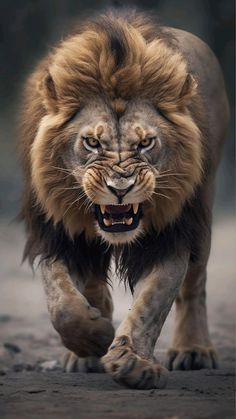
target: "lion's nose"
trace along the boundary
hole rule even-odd
[[[109,190],[115,195],[120,198],[126,195],[133,187],[135,183],[135,177],[129,178],[107,179],[106,182],[106,184]]]
[[[119,198],[125,196],[133,187],[133,185],[131,185],[127,188],[123,189],[119,189],[112,186],[107,185],[108,189],[115,195]]]

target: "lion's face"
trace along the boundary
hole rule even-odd
[[[160,118],[155,110],[148,104],[135,102],[131,103],[120,118],[102,101],[98,101],[96,105],[88,105],[74,118],[73,123],[76,130],[76,137],[67,149],[64,161],[68,169],[72,169],[77,182],[81,184],[87,200],[89,207],[93,208],[97,232],[110,242],[117,243],[133,240],[142,230],[142,219],[146,203],[150,202],[155,191],[157,177],[161,169],[166,146],[162,145],[161,134],[158,122]]]
[[[119,118],[113,107],[100,98],[94,99],[86,105],[68,122],[61,123],[60,115],[52,116],[48,115],[42,121],[31,151],[33,185],[39,202],[48,217],[53,219],[55,223],[62,221],[71,236],[78,234],[83,230],[90,236],[99,235],[113,245],[132,241],[151,227],[159,231],[178,216],[184,203],[191,195],[201,176],[201,147],[198,130],[188,114],[172,114],[172,120],[162,115],[149,101],[133,100],[124,106],[124,111]]]
[[[165,205],[167,213],[175,207],[179,191],[184,186],[184,171],[179,169],[179,161],[183,152],[176,132],[168,121],[148,102],[134,100],[127,105],[123,113],[119,118],[112,108],[100,99],[94,100],[87,105],[70,121],[63,134],[64,138],[68,134],[68,140],[60,151],[64,166],[74,179],[69,187],[73,192],[74,205],[81,205],[85,213],[92,214],[96,232],[110,243],[117,244],[132,241],[144,231],[150,223],[152,211],[156,217],[162,217],[162,213],[156,209],[157,201]]]

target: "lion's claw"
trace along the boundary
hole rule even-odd
[[[198,345],[191,348],[179,349],[171,348],[168,352],[167,368],[170,370],[189,370],[210,369],[214,369],[218,368],[218,364],[217,357],[216,353],[212,347],[209,348]]]
[[[85,357],[84,358],[76,356],[73,352],[68,351],[64,356],[62,360],[62,366],[65,372],[73,372],[94,373],[101,373],[105,372],[100,358],[95,356]]]
[[[105,369],[113,378],[117,382],[132,388],[142,389],[161,388],[165,387],[167,380],[167,370],[156,362],[141,358],[138,354],[135,353],[131,345],[128,337],[123,337],[123,336],[115,340],[115,343],[111,346],[109,351],[102,359]]]

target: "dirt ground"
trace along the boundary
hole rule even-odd
[[[8,419],[35,419],[43,417],[47,419],[65,419],[69,418],[90,419],[96,418],[113,419],[123,418],[128,419],[193,419],[228,419],[234,417],[235,296],[236,258],[235,224],[230,217],[223,222],[217,223],[214,228],[212,249],[208,272],[208,309],[210,329],[213,341],[218,350],[220,362],[220,369],[214,371],[206,370],[187,372],[170,372],[167,388],[163,390],[132,390],[124,388],[113,382],[107,374],[63,373],[58,362],[64,352],[57,335],[50,324],[40,278],[34,277],[26,265],[20,266],[20,262],[24,240],[22,229],[18,226],[4,222],[0,222],[0,238],[1,242],[0,255],[1,276],[0,289],[0,417]],[[118,286],[118,280],[114,277],[114,293],[115,307],[114,322],[117,326],[130,306],[131,299],[129,292],[125,292],[122,285]],[[157,345],[156,356],[164,363],[165,353],[170,341],[173,327],[174,307],[167,320]]]

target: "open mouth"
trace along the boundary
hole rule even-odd
[[[135,204],[117,205],[95,205],[95,212],[100,228],[107,232],[124,232],[129,231],[134,229],[138,226],[140,219],[142,215],[141,204]]]

